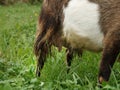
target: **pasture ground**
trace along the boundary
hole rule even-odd
[[[112,71],[111,78],[110,76],[110,81],[107,83],[103,83],[103,89],[99,89],[97,86],[97,78],[100,60],[101,54],[99,53],[94,53],[85,51],[82,58],[81,58],[76,55],[74,55],[74,57],[70,72],[69,74],[66,73],[65,52],[65,48],[60,52],[59,53],[55,47],[53,47],[51,56],[49,55],[46,62],[43,71],[42,69],[42,74],[40,78],[35,77],[36,62],[35,55],[34,57],[33,50],[33,46],[36,28],[37,19],[39,14],[40,9],[40,5],[19,4],[14,4],[16,5],[8,6],[0,6],[0,90],[120,90],[120,63],[116,62]]]

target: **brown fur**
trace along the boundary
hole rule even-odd
[[[117,57],[120,51],[120,0],[89,0],[89,1],[99,4],[100,18],[100,22],[99,22],[101,26],[101,29],[104,34],[104,38],[103,43],[104,43],[103,50],[102,58],[100,66],[99,75],[98,79],[101,84],[103,80],[108,81],[110,76],[111,71],[111,67],[112,68]],[[102,81],[100,80],[102,77]]]
[[[68,45],[70,44],[66,42],[62,36],[62,24],[64,19],[63,10],[63,4],[66,8],[70,0],[44,0],[41,12],[39,19],[38,25],[38,29],[37,31],[35,45],[34,44],[35,53],[38,59],[37,70],[37,75],[40,76],[40,70],[42,69],[45,60],[50,48],[51,48],[51,45],[55,45],[56,46],[61,50],[62,46],[66,46],[68,48],[67,53],[67,65],[70,66],[74,51],[76,51],[80,54],[82,53],[81,49],[73,49]],[[108,81],[110,76],[111,70],[118,55],[120,51],[120,0],[88,0],[92,2],[93,3],[95,3],[99,4],[100,19],[99,23],[101,26],[101,32],[105,33],[104,34],[104,38],[103,43],[104,43],[103,50],[102,58],[101,62],[100,67],[98,78],[100,83],[102,83],[103,80]]]
[[[99,76],[98,78],[100,79],[101,76],[105,81],[108,81],[110,76],[111,70],[118,55],[120,50],[120,0],[103,0],[103,2],[102,4],[102,0],[101,0],[100,5],[100,15],[101,13],[100,21],[101,29],[104,34],[104,42],[103,51],[101,63],[100,65]],[[100,80],[98,81],[101,83],[103,83]]]

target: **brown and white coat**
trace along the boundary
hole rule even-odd
[[[57,46],[61,51],[63,45],[67,48],[67,65],[70,66],[74,51],[75,52],[76,52],[80,55],[81,55],[83,50],[87,50],[96,52],[103,51],[100,66],[98,78],[99,82],[102,83],[102,81],[108,81],[110,76],[111,70],[118,55],[120,51],[120,0],[43,0],[43,2],[38,22],[38,26],[37,31],[36,38],[34,46],[35,54],[37,58],[38,62],[37,63],[37,69],[36,73],[39,77],[40,75],[40,71],[43,67],[46,59],[47,54],[51,51],[51,46],[53,45]]]

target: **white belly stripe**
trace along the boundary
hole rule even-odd
[[[81,48],[90,50],[94,51],[98,51],[102,49],[102,46],[103,34],[100,29],[99,20],[99,13],[98,8],[99,8],[97,4],[89,2],[88,0],[71,0],[69,3],[67,8],[64,8],[64,17],[65,15],[63,26],[64,24],[63,33],[64,31],[64,36],[71,45],[71,47],[76,48]]]

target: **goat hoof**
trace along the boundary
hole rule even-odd
[[[40,72],[37,72],[36,75],[38,77],[40,77],[41,73],[40,75]]]
[[[38,68],[36,71],[36,76],[39,77],[40,77],[41,74]]]
[[[101,75],[99,78],[99,82],[100,84],[104,81],[105,81],[103,77]]]

